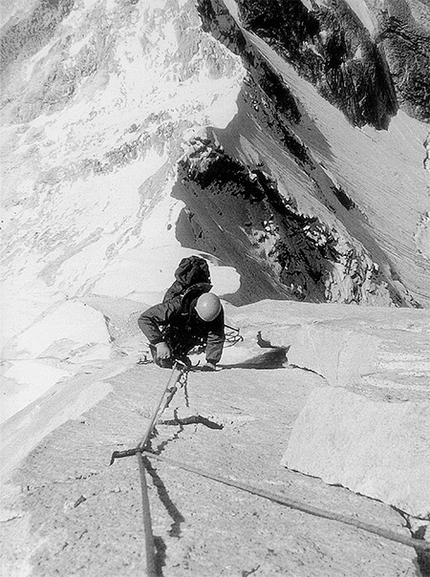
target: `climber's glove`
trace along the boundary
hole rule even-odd
[[[171,356],[171,352],[167,344],[163,341],[158,343],[154,346],[156,347],[157,358],[161,360],[169,359]]]

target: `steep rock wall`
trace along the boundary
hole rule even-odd
[[[231,297],[235,303],[254,302],[269,294],[273,298],[286,298],[318,302],[335,302],[365,304],[390,301],[390,295],[383,277],[363,247],[345,232],[341,234],[316,217],[302,214],[298,211],[294,198],[280,194],[276,181],[259,166],[247,167],[227,154],[217,140],[203,136],[193,139],[188,151],[179,164],[178,182],[173,191],[174,196],[184,201],[186,206],[178,222],[177,235],[181,243],[213,254],[228,264],[233,264],[241,274],[241,287],[239,293]]]
[[[410,157],[416,168],[405,163],[403,150],[417,140],[412,135],[420,126],[408,126],[402,117],[403,129],[389,128],[389,145],[382,132],[363,131],[341,121],[334,108],[317,99],[310,88],[312,84],[299,78],[288,62],[292,58],[276,44],[276,53],[264,42],[244,29],[231,1],[200,0],[198,4],[204,28],[241,58],[248,72],[239,100],[238,114],[224,131],[214,130],[228,154],[250,166],[260,163],[277,181],[281,194],[295,199],[300,214],[316,217],[344,238],[348,236],[365,249],[385,281],[390,295],[385,304],[420,306],[427,303],[430,296],[428,277],[430,272],[421,240],[426,219],[427,195],[422,171],[425,149],[416,147]],[[353,104],[358,92],[355,85],[341,84],[351,90],[342,93],[348,105],[360,112],[361,120],[350,118],[351,123],[369,122],[372,115],[376,126],[387,126],[390,115],[395,113],[396,107],[390,109],[388,102],[394,103],[395,98],[388,68],[378,57],[371,66],[381,63],[379,78],[364,65],[360,67],[366,98],[360,100],[362,108]],[[290,17],[289,40],[296,43],[291,52],[302,57],[314,51],[307,41],[301,44],[298,39],[305,35],[306,22],[311,28],[312,16],[305,18],[300,28],[288,10],[290,3],[282,3],[287,12],[278,19]],[[375,47],[367,30],[351,10],[345,5],[340,12],[349,10],[349,16],[354,22],[357,39],[350,39],[359,53],[359,40]],[[385,98],[376,98],[375,85],[384,86]],[[394,221],[403,231],[395,239],[392,233]],[[313,78],[320,93],[322,84],[315,77],[300,70],[300,74]],[[405,187],[414,189],[413,198],[406,195]],[[267,14],[261,8],[262,20],[270,16],[272,7]],[[388,145],[391,155],[387,163],[386,153]],[[404,163],[404,175],[399,179],[402,163]],[[305,7],[298,9],[301,14],[307,14]],[[408,203],[415,213],[409,216]],[[321,122],[316,118],[319,113],[325,119]]]
[[[382,53],[371,39],[369,33],[346,2],[342,0],[334,0],[326,5],[321,5],[315,10],[310,10],[299,0],[281,0],[274,2],[263,0],[248,2],[238,1],[243,26],[264,39],[295,66],[304,77],[316,85],[323,96],[344,112],[351,122],[359,126],[369,123],[381,128],[388,126],[390,117],[397,111],[397,105],[393,84]]]
[[[410,5],[406,0],[388,1],[385,9],[372,2],[364,3],[377,25],[360,18],[350,5],[345,0],[332,0],[327,3],[292,0],[255,0],[251,2],[239,0],[238,4],[243,26],[264,39],[277,51],[295,65],[299,73],[316,85],[321,94],[344,112],[351,122],[359,126],[369,123],[378,128],[387,128],[390,119],[396,112],[399,105],[415,118],[428,121],[430,112],[430,38],[428,28],[413,17]],[[430,16],[430,12],[423,7],[423,21]]]

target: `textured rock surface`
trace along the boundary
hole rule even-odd
[[[144,542],[138,469],[136,459],[122,459],[109,468],[110,452],[134,446],[141,437],[166,378],[166,373],[152,366],[131,367],[120,375],[105,378],[102,383],[114,389],[106,399],[80,416],[76,415],[42,440],[14,475],[15,494],[5,509],[9,516],[4,535],[7,547],[2,560],[12,575],[24,566],[34,577],[60,574],[90,577],[109,576],[137,576],[145,574]],[[262,577],[291,573],[297,577],[362,576],[386,577],[414,571],[415,550],[328,520],[315,518],[238,491],[163,464],[150,465],[148,478],[158,565],[163,576],[224,577],[240,576],[253,571]],[[231,369],[208,375],[192,373],[188,385],[188,408],[182,389],[176,396],[163,425],[157,427],[158,434],[152,441],[153,450],[165,456],[275,492],[280,493],[408,535],[402,517],[384,504],[371,501],[339,487],[335,488],[285,469],[279,465],[291,425],[312,388],[321,386],[322,378],[307,372],[294,369],[260,370]],[[199,415],[218,427],[205,426],[204,421],[184,425],[172,418]],[[37,414],[34,408],[19,419],[24,429]],[[60,393],[50,401],[60,407]]]
[[[363,304],[388,303],[391,299],[385,278],[379,274],[376,266],[365,249],[345,231],[338,232],[317,217],[301,214],[293,197],[286,197],[279,189],[276,181],[258,165],[249,167],[229,156],[213,135],[191,140],[189,149],[179,163],[179,181],[172,192],[174,196],[184,201],[187,207],[179,219],[178,237],[183,244],[213,253],[224,262],[234,264],[241,275],[241,290],[232,298],[232,302],[255,301],[266,296],[281,296],[296,300]],[[246,258],[240,262],[236,255],[239,251],[259,266],[250,268]],[[229,233],[225,239],[225,230]]]
[[[240,10],[243,20],[244,26],[266,40],[295,65],[302,75],[314,83],[325,97],[343,111],[354,124],[361,125],[370,123],[379,128],[387,127],[391,116],[396,113],[397,105],[394,89],[387,65],[377,46],[371,39],[368,31],[347,3],[342,0],[336,0],[327,5],[322,4],[315,10],[310,10],[299,0],[281,0],[274,2],[263,0],[248,2],[239,1]]]
[[[430,404],[376,402],[337,387],[327,387],[312,392],[304,408],[295,423],[282,463],[291,469],[322,478],[327,483],[338,484],[357,492],[380,500],[414,516],[430,520],[430,445]]]
[[[397,305],[427,306],[430,288],[428,260],[413,238],[416,234],[421,247],[422,230],[428,209],[427,193],[428,185],[423,166],[426,153],[423,145],[429,127],[414,122],[401,112],[387,124],[393,109],[393,88],[384,59],[365,26],[348,6],[340,1],[311,13],[297,2],[277,2],[280,17],[266,35],[258,25],[269,21],[275,5],[257,2],[247,4],[243,15],[255,9],[262,17],[256,19],[259,37],[246,31],[233,1],[201,0],[198,7],[206,30],[241,57],[248,74],[238,101],[238,114],[225,130],[216,132],[219,141],[229,155],[253,169],[263,170],[275,180],[280,193],[289,202],[293,201],[302,217],[314,217],[344,244],[343,257],[331,267],[327,299],[339,302],[359,302],[362,289],[370,301],[385,304],[391,301]],[[334,35],[341,43],[345,40],[350,56],[341,56],[332,69],[323,71],[323,83],[309,72],[308,60],[323,68],[323,54],[318,53],[316,43],[307,36],[306,23],[324,13]],[[299,299],[319,300],[318,292],[309,291],[320,271],[314,267],[311,274],[296,267],[295,247],[286,242],[282,276]],[[387,134],[365,127],[361,130],[355,129],[342,113],[332,115],[333,108],[325,98],[341,108],[346,115],[361,125],[366,122],[388,127]],[[282,10],[294,31],[283,38],[296,45],[293,56],[284,50],[276,34],[284,34]],[[206,228],[207,219],[188,198],[183,197],[198,228]],[[380,286],[386,283],[388,298],[372,291],[368,282],[370,276]],[[182,240],[192,247],[206,247],[197,234]],[[300,245],[299,250],[301,264],[314,260],[310,251]],[[351,30],[344,30],[333,23],[338,20],[353,23]],[[356,102],[355,82],[361,83],[364,97]],[[307,20],[295,25],[293,14],[307,14]],[[373,88],[386,94],[382,100],[371,97]],[[321,28],[320,40],[323,44],[328,39]],[[348,278],[343,277],[342,268],[349,270]],[[412,153],[408,160],[404,155],[405,149]],[[191,195],[199,197],[199,191],[194,190]],[[252,261],[261,261],[254,253]],[[398,233],[393,235],[393,222]],[[211,219],[219,220],[215,212]],[[374,264],[366,263],[368,256]],[[332,50],[337,51],[335,40]]]
[[[112,358],[85,360],[80,374],[66,383],[60,383],[2,425],[2,482],[10,481],[1,491],[4,547],[2,561],[7,575],[76,575],[84,577],[114,576],[141,576],[145,570],[139,479],[135,459],[122,459],[109,468],[110,452],[135,446],[141,437],[169,373],[150,365],[135,365],[147,348],[135,322],[142,304],[126,300],[96,296],[84,298],[86,304],[101,312],[106,319],[112,347]],[[403,516],[387,505],[287,469],[280,464],[294,424],[312,391],[326,388],[329,364],[337,362],[338,376],[354,376],[361,357],[354,331],[360,325],[363,335],[373,334],[380,340],[389,333],[397,336],[389,351],[397,354],[389,367],[403,382],[362,383],[369,398],[420,399],[428,392],[428,380],[420,384],[410,376],[419,363],[410,355],[399,361],[401,352],[417,346],[427,324],[426,311],[268,301],[241,307],[225,306],[229,325],[240,327],[244,341],[224,351],[221,366],[226,368],[215,373],[191,372],[186,390],[180,389],[151,442],[155,452],[278,493],[406,535],[412,534]],[[164,576],[240,577],[251,572],[262,577],[291,574],[298,577],[345,577],[415,575],[417,557],[414,550],[349,527],[271,503],[160,463],[150,468],[149,487],[159,568]],[[263,338],[288,348],[288,357],[303,363],[302,367],[253,370],[231,366],[264,350],[254,342],[259,330]],[[313,346],[329,334],[330,347],[322,347],[316,360]],[[298,338],[297,329],[302,329],[308,340]],[[331,363],[322,364],[324,353]],[[318,376],[316,368],[326,373]]]

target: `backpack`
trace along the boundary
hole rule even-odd
[[[185,356],[191,348],[204,345],[206,340],[204,336],[194,331],[190,331],[188,324],[191,312],[191,304],[202,294],[210,291],[212,287],[208,264],[203,258],[196,256],[182,258],[175,272],[175,280],[165,294],[163,299],[163,303],[179,297],[181,303],[180,310],[172,317],[171,321],[162,331],[163,336],[172,351],[178,358]]]
[[[169,346],[173,354],[179,358],[187,355],[190,350],[196,347],[204,347],[207,340],[207,332],[198,328],[195,323],[190,324],[191,315],[193,310],[191,306],[202,294],[211,291],[212,285],[208,283],[196,283],[190,287],[186,288],[183,294],[172,298],[180,298],[180,309],[172,315],[170,321],[162,330],[163,337]]]
[[[204,284],[205,286],[203,292],[209,292],[212,287],[211,282],[209,268],[207,262],[203,258],[196,256],[182,258],[175,272],[175,277],[176,279],[167,291],[163,299],[163,303],[175,297],[182,295],[183,296],[189,289],[195,285],[199,285],[202,289]]]
[[[181,297],[181,308],[175,322],[164,328],[163,335],[175,355],[184,356],[188,354],[191,345],[197,347],[204,345],[206,339],[200,335],[186,333],[187,320],[190,314],[191,303],[202,294],[210,291],[212,288],[209,269],[207,262],[203,258],[196,256],[182,258],[175,272],[176,279],[167,291],[163,299],[163,303],[177,297]],[[243,337],[239,335],[239,329],[224,325],[229,331],[226,335],[227,346],[232,346],[237,343],[243,341]]]

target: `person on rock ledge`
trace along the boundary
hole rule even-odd
[[[206,364],[202,366],[202,370],[213,371],[221,358],[225,339],[224,324],[224,313],[222,305],[218,296],[210,292],[201,292],[201,286],[195,285],[184,294],[173,298],[150,308],[141,314],[138,320],[138,325],[149,341],[150,350],[155,363],[162,368],[172,368],[175,361],[178,360],[190,367],[190,361],[187,354],[196,347],[200,347],[205,350]]]

